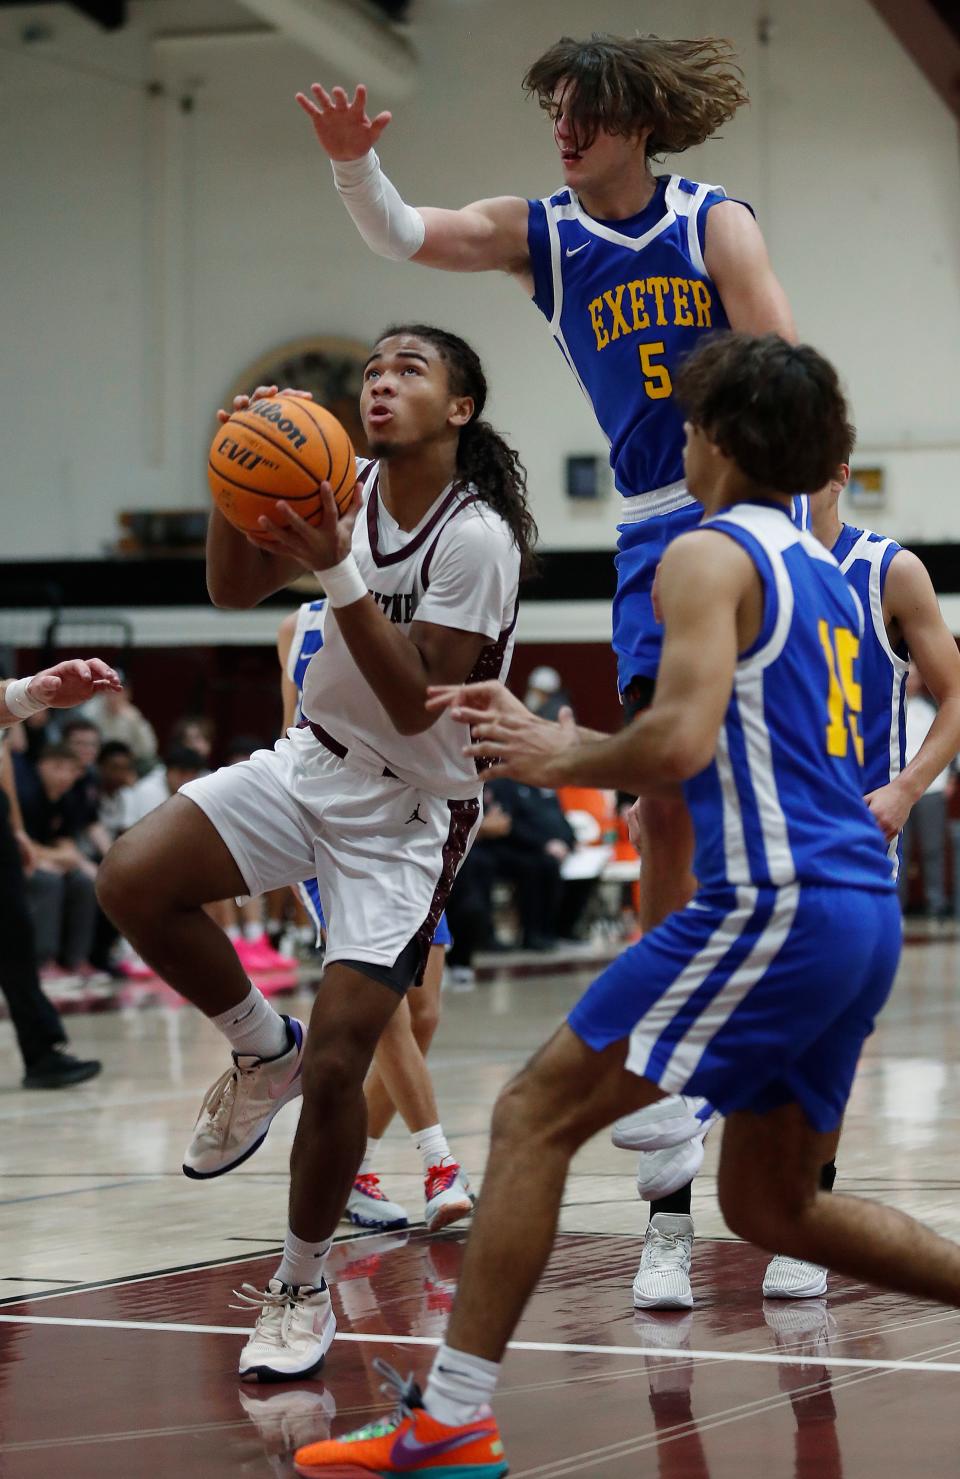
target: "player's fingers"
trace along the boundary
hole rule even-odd
[[[376,143],[384,130],[392,120],[392,114],[389,112],[384,112],[379,115],[371,122],[370,129],[372,143]]]
[[[257,386],[249,400],[254,401],[266,398],[270,398],[278,394],[278,388],[276,384],[269,386]]]
[[[351,109],[361,115],[365,112],[367,96],[367,89],[364,84],[358,83],[356,87]]]
[[[251,396],[244,394],[234,396],[233,403],[235,411],[244,409],[250,404]]]
[[[115,670],[104,661],[97,658],[92,658],[88,660],[88,665],[91,676],[95,679],[100,679],[119,682],[119,677]]]
[[[313,400],[313,393],[308,390],[297,389],[286,387],[278,393],[281,395],[308,400]]]
[[[335,86],[331,91],[332,102],[335,109],[347,109],[349,106],[349,101],[345,89],[340,86]]]
[[[61,686],[61,678],[51,673],[36,675],[29,684],[29,696],[43,703],[49,703]]]
[[[315,102],[308,98],[302,93],[298,92],[295,96],[295,99],[305,113],[310,117],[312,121],[322,121],[324,114]]]
[[[324,112],[332,110],[334,106],[333,101],[322,85],[317,83],[311,85],[311,92],[318,105]]]
[[[221,425],[229,421],[232,414],[221,408],[216,411],[216,418]]]

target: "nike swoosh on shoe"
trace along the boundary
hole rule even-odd
[[[427,1443],[420,1442],[410,1431],[399,1433],[392,1446],[389,1457],[391,1463],[415,1464],[431,1459],[464,1446],[482,1436],[484,1430],[475,1428],[466,1433],[458,1433],[446,1438]]]

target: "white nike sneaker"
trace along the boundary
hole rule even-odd
[[[706,1120],[699,1122],[697,1131],[690,1139],[679,1145],[639,1153],[637,1169],[637,1189],[641,1198],[648,1201],[656,1201],[671,1195],[694,1180],[700,1169],[704,1158],[704,1145],[706,1137],[720,1116],[714,1111]]]
[[[827,1269],[809,1262],[782,1255],[775,1255],[767,1266],[762,1285],[762,1293],[765,1298],[782,1299],[799,1299],[818,1298],[824,1295],[827,1289]]]
[[[285,1104],[302,1095],[301,1074],[306,1030],[298,1019],[283,1017],[294,1042],[283,1054],[271,1059],[262,1059],[249,1055],[232,1054],[234,1064],[209,1089],[204,1099],[182,1166],[183,1174],[192,1179],[207,1179],[224,1174],[243,1162],[257,1150],[265,1138],[274,1117]]]
[[[406,1228],[408,1224],[408,1217],[404,1208],[390,1200],[380,1188],[379,1178],[371,1173],[356,1176],[347,1204],[345,1216],[356,1226],[384,1231]]]
[[[260,1308],[256,1325],[240,1356],[239,1373],[244,1380],[284,1381],[308,1377],[320,1368],[336,1333],[336,1322],[326,1281],[317,1289],[306,1284],[295,1289],[272,1278],[263,1292],[246,1283],[235,1294],[243,1303],[230,1306],[236,1309]]]
[[[669,1148],[692,1138],[702,1128],[698,1113],[707,1103],[705,1099],[687,1096],[668,1096],[616,1121],[611,1130],[611,1138],[614,1145],[622,1149],[645,1151]]]
[[[471,1214],[475,1201],[467,1176],[457,1162],[448,1160],[441,1164],[430,1168],[425,1175],[425,1221],[428,1232],[436,1232],[453,1222]]]
[[[637,1188],[639,1196],[645,1201],[652,1202],[668,1197],[694,1180],[701,1167],[704,1157],[703,1138],[699,1136],[678,1146],[652,1151],[639,1152],[637,1169]]]
[[[635,1308],[658,1309],[689,1309],[694,1305],[689,1276],[694,1232],[693,1220],[689,1215],[676,1213],[658,1213],[652,1217],[646,1232],[641,1262],[633,1284],[633,1303]]]

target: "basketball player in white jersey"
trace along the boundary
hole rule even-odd
[[[376,344],[364,371],[361,412],[373,460],[361,472],[351,512],[338,522],[331,491],[324,485],[323,520],[311,527],[281,503],[282,527],[262,519],[263,537],[248,539],[212,511],[207,548],[208,585],[215,605],[250,608],[307,568],[316,571],[331,605],[322,649],[311,660],[304,680],[303,711],[307,724],[245,761],[193,782],[117,842],[100,875],[101,902],[141,955],[221,1030],[233,1051],[232,1063],[204,1100],[183,1169],[197,1178],[222,1174],[254,1152],[282,1104],[302,1093],[303,1105],[292,1153],[289,1222],[282,1260],[266,1291],[242,1291],[258,1311],[257,1326],[240,1359],[242,1377],[305,1377],[320,1366],[336,1331],[324,1263],[364,1151],[367,1127],[363,1085],[378,1039],[421,971],[444,901],[480,820],[482,780],[477,764],[464,754],[465,726],[425,710],[428,684],[507,674],[513,643],[521,568],[536,538],[518,457],[481,416],[487,392],[482,367],[468,344],[442,330],[416,324],[389,330]],[[325,967],[309,1028],[279,1016],[246,977],[230,943],[202,911],[207,901],[282,887],[316,875],[328,915]]]
[[[381,1036],[364,1088],[368,1121],[367,1146],[347,1203],[346,1216],[357,1226],[388,1231],[408,1227],[407,1210],[386,1196],[375,1168],[381,1140],[398,1110],[423,1161],[425,1220],[429,1232],[437,1230],[471,1213],[475,1201],[465,1174],[451,1152],[440,1120],[435,1092],[425,1059],[439,1021],[441,986],[449,932],[444,914],[428,952],[421,988],[406,997]],[[310,660],[322,647],[327,603],[323,598],[303,604],[281,622],[276,645],[280,664],[284,732],[300,722],[302,688]],[[326,930],[316,878],[299,883],[297,893],[319,933]]]

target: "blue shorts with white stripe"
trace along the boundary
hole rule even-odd
[[[569,1026],[585,1044],[598,1051],[629,1038],[626,1068],[671,1092],[707,1098],[724,1115],[741,1109],[761,1113],[796,1100],[816,1131],[827,1133],[840,1125],[860,1053],[891,988],[902,944],[900,911],[895,892],[792,884],[781,888],[744,886],[701,894],[626,952],[595,981],[569,1015]]]

